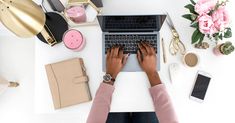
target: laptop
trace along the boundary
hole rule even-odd
[[[160,68],[160,36],[159,32],[165,20],[166,16],[167,15],[100,15],[97,17],[102,31],[102,64],[103,72],[107,71],[106,70],[106,57],[107,49],[108,49],[114,45],[118,45],[123,46],[124,52],[125,54],[130,53],[130,55],[127,62],[122,71],[127,72],[135,72],[142,71],[142,70],[138,62],[137,57],[138,43],[145,41],[149,43],[155,48],[158,50],[156,50],[157,60],[157,69],[159,72]]]

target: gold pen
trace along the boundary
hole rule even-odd
[[[167,63],[166,53],[164,40],[162,37],[161,42],[162,40],[162,45],[163,55],[163,59],[164,63]]]

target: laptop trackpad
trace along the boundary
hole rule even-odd
[[[137,55],[135,54],[131,54],[128,59],[126,64],[122,70],[124,72],[138,72],[143,71],[139,64],[138,60],[137,59]],[[105,66],[106,62],[104,59],[103,64],[103,72],[107,71],[106,70],[106,64]],[[158,72],[160,69],[160,63],[157,64]],[[106,60],[106,56],[105,54],[105,58]]]
[[[129,72],[133,72],[142,71],[142,70],[137,59],[137,55],[135,54],[131,54],[128,59],[127,62],[122,71]]]

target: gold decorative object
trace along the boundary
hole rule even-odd
[[[36,35],[42,31],[44,27],[46,18],[44,13],[38,5],[31,0],[0,0],[0,15],[1,21],[3,24],[5,26],[12,32],[16,34],[17,36],[26,38],[28,37],[32,37]]]
[[[18,87],[19,85],[19,83],[17,82],[9,82],[8,88],[9,87]]]
[[[91,0],[68,0],[68,4],[86,4],[91,5],[99,14],[101,11],[101,9],[96,6]]]
[[[97,24],[97,20],[96,16],[100,14],[102,9],[97,7],[91,0],[68,0],[68,2],[66,6],[66,9],[71,7],[72,6],[78,6],[82,5],[85,6],[85,9],[88,20],[85,21],[87,22],[77,23],[76,23],[70,20],[70,18],[66,15],[66,11],[65,14],[64,13],[66,19],[68,22],[68,23],[71,27],[82,26],[96,25]],[[96,13],[93,13],[94,12]]]
[[[180,41],[179,35],[176,29],[175,28],[175,27],[172,20],[167,12],[167,21],[166,21],[169,26],[171,29],[173,37],[169,46],[169,50],[172,55],[176,55],[178,52],[182,54],[183,56],[186,52],[186,50],[185,46],[181,40]]]
[[[209,44],[207,42],[203,42],[201,43],[195,44],[195,48],[201,49],[205,49],[209,48]]]
[[[48,43],[48,44],[52,46],[58,42],[51,36],[50,35],[50,31],[48,31],[49,29],[45,27],[46,18],[45,14],[41,8],[35,3],[31,0],[0,0],[0,19],[4,26],[6,27],[17,36],[25,38],[32,37],[40,33],[41,33]]]
[[[0,95],[4,92],[9,88],[14,88],[19,86],[19,83],[17,82],[11,82],[0,76]]]

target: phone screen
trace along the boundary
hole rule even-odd
[[[198,98],[202,100],[204,100],[209,84],[209,83],[211,79],[211,78],[208,77],[200,74],[198,74],[195,85],[194,86],[191,96]]]

